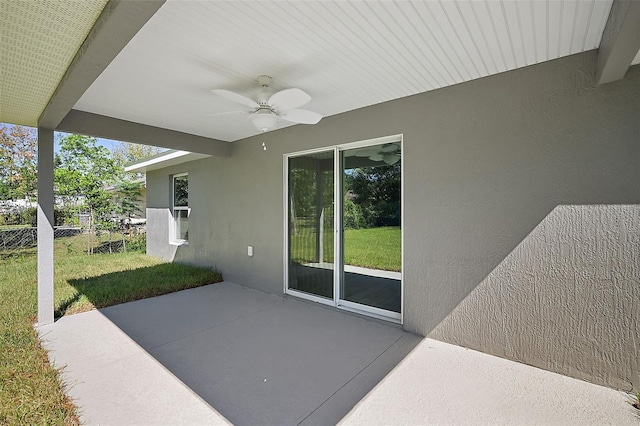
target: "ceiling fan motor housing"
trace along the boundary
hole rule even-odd
[[[257,77],[257,80],[261,87],[262,86],[270,86],[272,79],[272,77],[265,75],[261,75]]]
[[[257,96],[257,102],[262,105],[268,106],[268,100],[271,96],[273,94],[273,90],[269,87],[271,83],[272,79],[270,76],[262,75],[256,78],[261,87],[259,94]]]

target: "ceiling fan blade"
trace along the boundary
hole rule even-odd
[[[397,163],[400,159],[400,155],[396,153],[393,153],[389,154],[384,154],[383,157],[383,161],[388,165],[393,165]]]
[[[369,159],[373,161],[380,161],[384,159],[384,157],[382,153],[377,153],[375,154],[370,156]]]
[[[297,109],[293,109],[282,112],[280,115],[282,119],[295,123],[306,124],[316,124],[322,119],[322,115],[312,111]]]
[[[383,152],[387,153],[396,151],[400,148],[399,147],[397,144],[391,143],[386,144],[382,145],[381,150]]]
[[[299,107],[309,102],[311,98],[308,94],[300,89],[294,88],[282,90],[274,94],[268,99],[267,103],[276,109],[283,110],[287,110]]]
[[[369,150],[366,149],[362,150],[356,151],[355,156],[358,157],[369,157],[373,155],[377,154],[377,150]]]
[[[251,99],[245,96],[238,93],[227,90],[221,89],[214,89],[210,91],[219,96],[231,101],[247,106],[251,108],[258,108],[259,104]]]

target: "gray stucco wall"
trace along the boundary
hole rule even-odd
[[[640,213],[640,205],[574,205],[556,207],[434,330],[431,337],[482,350],[507,358],[544,368],[562,361],[562,372],[580,378],[624,389],[640,387]],[[627,367],[613,372],[611,366]]]
[[[640,67],[631,67],[624,80],[598,87],[594,85],[596,53],[586,53],[322,119],[316,126],[297,126],[265,134],[268,151],[261,150],[262,136],[235,142],[231,157],[207,159],[148,173],[148,208],[167,209],[169,200],[169,173],[190,172],[190,244],[175,251],[175,261],[216,266],[228,280],[278,294],[283,292],[283,215],[282,154],[401,133],[404,137],[404,329],[477,349],[610,386],[628,388],[639,380],[637,366],[639,309],[632,309],[629,300],[637,300],[640,281],[637,256],[629,256],[629,249],[637,250],[638,217],[631,214],[631,226],[619,231],[616,224],[599,223],[599,233],[618,232],[625,243],[605,249],[599,244],[585,244],[580,227],[548,241],[556,249],[590,253],[585,259],[614,259],[601,265],[605,269],[618,262],[632,262],[632,267],[617,269],[614,294],[626,302],[602,304],[592,292],[612,284],[597,274],[582,274],[580,262],[566,266],[575,271],[559,277],[544,274],[532,266],[548,258],[537,243],[526,242],[546,220],[545,229],[564,230],[574,219],[557,219],[565,212],[557,206],[622,205],[640,204]],[[166,253],[166,240],[149,237],[149,253]],[[150,232],[169,223],[157,224],[149,214]],[[605,308],[612,311],[598,316],[583,313]],[[247,257],[246,245],[255,245],[255,257]],[[510,292],[512,298],[498,299],[495,293]],[[526,251],[512,261],[514,249]],[[608,217],[615,218],[622,210],[614,208]],[[551,297],[556,291],[566,295],[566,299]],[[611,352],[619,349],[626,353],[614,357]],[[501,267],[510,273],[491,272]],[[579,335],[578,340],[565,337]]]

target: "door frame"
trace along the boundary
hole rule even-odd
[[[404,157],[403,134],[398,134],[377,138],[340,144],[283,154],[283,230],[284,237],[283,268],[284,273],[283,288],[284,294],[319,303],[352,312],[393,322],[403,324],[404,314],[404,267],[405,263],[404,236]],[[342,202],[336,202],[342,198],[342,173],[341,152],[346,150],[367,147],[391,142],[400,144],[401,166],[401,265],[401,304],[400,313],[385,310],[340,299],[340,285],[342,280],[343,264],[342,241],[343,237],[342,226]],[[290,215],[289,206],[289,159],[301,156],[332,151],[334,153],[334,238],[333,299],[329,299],[302,292],[289,288],[289,219]]]

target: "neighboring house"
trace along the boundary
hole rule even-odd
[[[130,218],[133,220],[133,223],[140,223],[140,220],[146,218],[146,182],[145,177],[141,177],[132,181],[132,183],[140,184],[140,192],[139,197],[136,198],[134,203],[138,211]],[[117,185],[110,185],[104,188],[112,195],[112,203],[115,205],[120,205],[122,201],[124,194],[119,190]]]
[[[20,199],[18,200],[0,200],[0,214],[4,214],[15,213],[20,212],[28,208],[37,207],[37,202],[31,200],[25,199]]]
[[[240,2],[110,2],[85,43],[67,43],[78,56],[55,83],[35,116],[15,116],[14,122],[38,123],[41,153],[52,147],[54,129],[168,147],[175,149],[127,169],[146,173],[147,254],[174,261],[219,268],[226,280],[278,295],[286,294],[400,324],[406,330],[616,388],[640,387],[640,109],[640,2],[365,2],[279,3],[274,9]],[[343,185],[357,168],[372,170],[389,165],[401,169],[399,268],[348,264],[349,237],[343,226],[347,201],[356,202],[360,193],[345,197]],[[326,116],[316,125],[283,126],[263,134],[240,114],[230,114],[238,105],[210,94],[212,88],[250,90],[249,77],[266,73],[281,79],[279,88],[300,87],[315,97],[308,107]],[[47,301],[53,290],[52,248],[42,243],[39,289],[39,322],[53,321],[53,309]],[[40,156],[42,204],[46,210],[52,159]],[[379,253],[384,241],[369,248]]]

